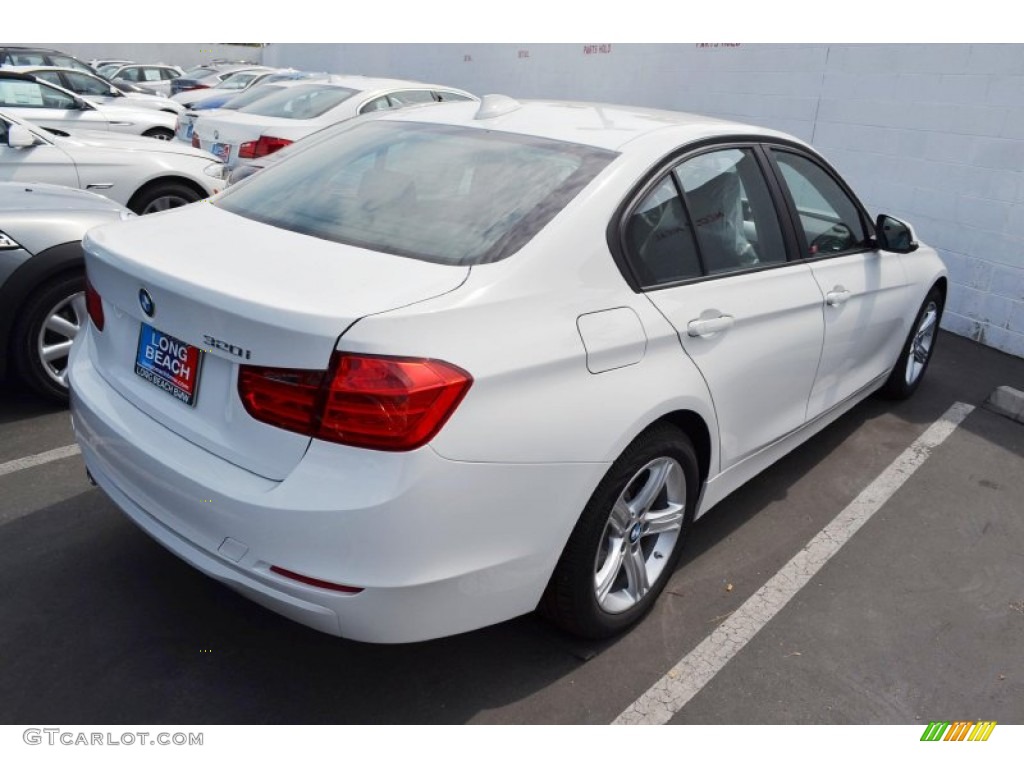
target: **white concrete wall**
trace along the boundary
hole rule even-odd
[[[923,240],[938,248],[949,267],[952,283],[944,327],[1015,355],[1024,354],[1024,45],[915,44],[911,45],[753,45],[704,47],[694,44],[611,45],[609,51],[597,44],[520,45],[450,44],[281,44],[263,49],[264,63],[338,72],[398,76],[456,85],[477,93],[499,92],[523,98],[561,98],[605,101],[700,112],[780,128],[812,142],[843,172],[873,212],[885,212],[911,220]]]

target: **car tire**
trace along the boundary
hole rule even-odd
[[[173,130],[161,127],[159,128],[154,128],[147,131],[142,135],[164,141],[170,141],[174,139],[175,135]]]
[[[570,537],[539,605],[540,612],[556,625],[573,634],[594,639],[612,636],[637,623],[651,608],[675,569],[699,497],[700,477],[694,446],[686,434],[670,424],[657,424],[638,436],[613,464],[592,495]]]
[[[21,308],[12,336],[12,355],[19,378],[35,392],[54,401],[67,403],[68,397],[67,374],[68,354],[73,340],[85,323],[87,316],[84,276],[80,270],[63,274],[45,283],[32,294]]]
[[[879,395],[885,399],[900,400],[909,398],[916,390],[921,383],[934,352],[944,305],[944,295],[937,286],[931,289],[917,314],[899,357],[886,382],[879,391]]]
[[[186,205],[200,200],[203,196],[194,189],[180,182],[167,181],[153,184],[142,189],[133,196],[127,207],[140,216],[172,209]]]

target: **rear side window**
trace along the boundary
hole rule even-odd
[[[388,94],[393,106],[402,106],[423,103],[434,103],[434,97],[431,91],[425,90],[409,90],[405,91],[399,91]]]
[[[434,94],[438,102],[472,101],[469,97],[458,93],[446,91],[435,91]]]
[[[70,95],[42,83],[29,81],[11,80],[0,80],[0,107],[15,107],[65,109],[72,109],[76,107],[75,99]]]
[[[283,88],[281,92],[239,109],[240,113],[295,119],[309,119],[318,117],[354,95],[357,91],[339,86],[320,84],[304,84],[291,87]]]
[[[693,233],[676,186],[671,177],[667,176],[637,205],[627,222],[625,234],[627,246],[637,275],[642,284],[649,285],[668,283],[701,276],[702,272]]]
[[[278,227],[328,240],[437,263],[468,265],[500,260],[520,249],[617,155],[613,152],[569,143],[465,127],[383,121],[375,121],[349,127],[226,191],[213,203],[225,210]]]
[[[700,155],[679,165],[675,172],[682,188],[697,238],[705,270],[709,275],[746,269],[769,263],[786,261],[786,251],[777,215],[765,180],[753,152],[748,149],[727,149]]]
[[[773,154],[794,202],[807,244],[807,256],[814,257],[860,249],[866,245],[867,237],[857,206],[837,182],[820,166],[804,156],[789,152],[773,150]]]

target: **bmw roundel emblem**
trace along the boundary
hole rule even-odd
[[[155,304],[150,294],[144,289],[140,289],[138,294],[140,307],[148,317],[152,317],[155,312]]]

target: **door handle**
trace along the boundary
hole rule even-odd
[[[734,325],[735,319],[733,316],[724,314],[716,317],[695,319],[690,321],[687,326],[688,335],[692,337],[702,337],[726,330]]]
[[[844,304],[851,298],[851,292],[839,284],[826,294],[826,303],[830,306],[836,307]]]

